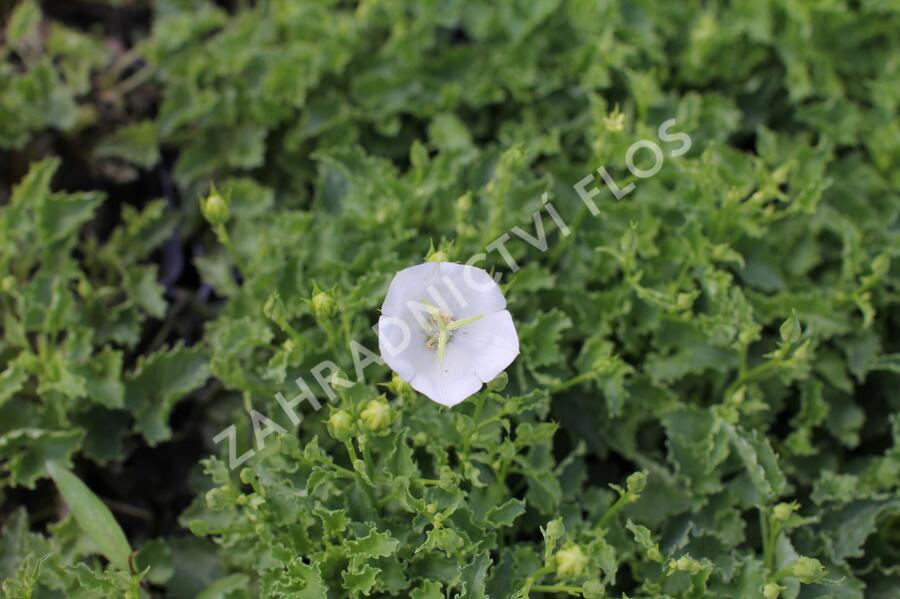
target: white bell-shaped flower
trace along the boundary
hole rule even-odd
[[[492,277],[480,268],[448,262],[430,262],[404,269],[396,274],[389,288],[378,324],[380,354],[387,364],[415,389],[434,401],[447,406],[456,405],[476,392],[506,368],[519,353],[518,336],[501,290]]]

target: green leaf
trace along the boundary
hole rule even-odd
[[[787,482],[778,465],[778,460],[767,439],[755,431],[749,433],[726,423],[723,427],[729,437],[736,452],[744,464],[751,481],[758,492],[761,501],[767,501],[781,495]]]
[[[151,445],[170,438],[171,432],[167,420],[176,402],[205,383],[209,375],[207,358],[200,348],[186,348],[180,344],[170,348],[165,348],[140,360],[134,370],[126,376],[125,406],[133,413],[136,420],[136,429],[141,432]]]
[[[95,155],[99,157],[112,157],[119,158],[145,169],[151,169],[159,160],[159,141],[157,135],[157,127],[155,121],[142,121],[124,126],[102,140],[95,149]]]
[[[493,562],[488,552],[481,552],[462,568],[461,583],[462,581],[462,592],[456,595],[456,599],[488,599],[485,590],[488,569]]]
[[[518,517],[524,513],[526,505],[524,501],[518,499],[512,498],[500,505],[492,506],[488,511],[484,519],[493,526],[498,528],[512,525]]]
[[[25,38],[31,35],[37,28],[42,17],[40,8],[37,2],[30,0],[25,0],[17,5],[10,16],[6,31],[7,39],[10,45],[15,46],[22,42]]]
[[[49,244],[67,238],[72,238],[83,224],[93,217],[94,212],[104,197],[103,193],[95,192],[84,192],[69,194],[49,194],[38,206],[36,218],[37,229],[40,234],[42,242]]]
[[[46,469],[81,529],[88,535],[112,565],[126,572],[130,571],[129,560],[132,550],[124,533],[107,506],[76,476],[63,466],[51,461],[46,463]]]

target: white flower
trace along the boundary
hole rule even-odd
[[[395,372],[415,389],[434,401],[447,406],[456,405],[479,390],[483,384],[491,381],[511,363],[519,353],[518,336],[501,290],[488,273],[476,267],[448,262],[434,262],[417,265],[398,272],[392,281],[383,305],[378,325],[379,347],[382,357]]]

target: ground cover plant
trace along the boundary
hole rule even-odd
[[[46,597],[541,599],[549,597],[888,598],[900,596],[900,120],[900,6],[890,0],[738,0],[700,3],[655,0],[419,1],[0,0],[0,590],[5,598]],[[413,265],[473,263],[496,276],[515,330],[518,353],[482,356],[506,369],[469,397],[420,393],[379,357],[378,322],[394,275]],[[453,320],[435,310],[434,343],[443,354]]]

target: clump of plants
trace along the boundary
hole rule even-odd
[[[898,120],[899,11],[889,3],[788,1],[708,3],[547,1],[518,3],[462,2],[43,2],[0,3],[0,465],[0,592],[9,599],[53,597],[531,599],[574,597],[889,598],[900,590],[900,408]],[[471,264],[498,282],[489,311],[454,314],[427,297],[416,351],[397,360],[385,353],[386,297],[405,268]],[[475,371],[448,380],[429,363],[452,369],[471,362]],[[464,334],[479,340],[474,351],[458,351]]]

